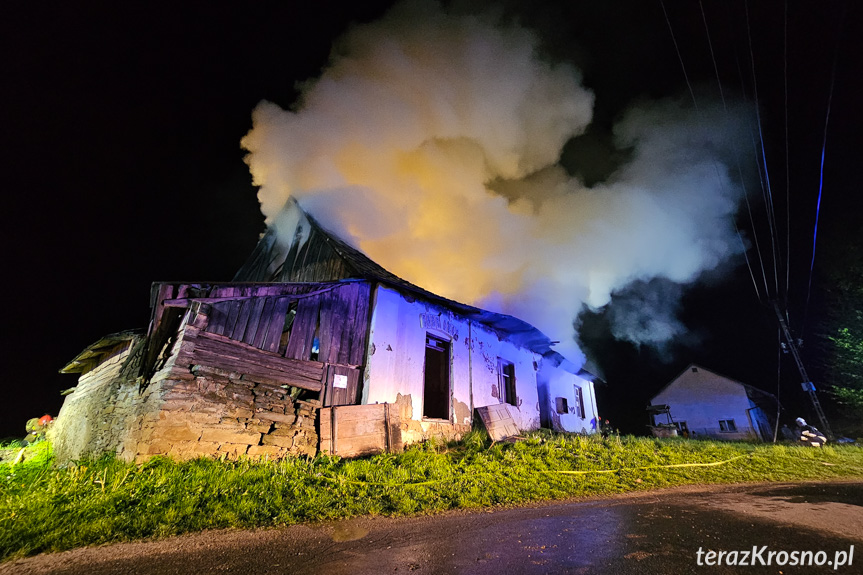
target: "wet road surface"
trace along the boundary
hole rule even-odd
[[[628,574],[825,573],[863,574],[863,482],[841,482],[690,487],[617,497],[486,511],[456,512],[430,517],[406,518],[364,518],[313,525],[254,531],[215,531],[152,542],[115,545],[40,556],[0,565],[0,575],[53,573],[74,575],[219,573],[224,574],[312,574],[345,575],[421,573],[432,574],[577,574],[624,573]],[[813,564],[792,566],[796,550],[798,559]],[[717,564],[719,551],[724,552],[721,565]]]

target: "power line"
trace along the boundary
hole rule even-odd
[[[748,193],[742,171],[736,144],[733,139],[731,143],[734,153],[738,173],[744,193],[745,202],[752,227],[753,235],[765,284],[765,297],[768,291],[765,271],[761,254],[750,203],[748,197]],[[724,110],[727,116],[728,112],[727,102],[725,98],[708,24],[702,1],[699,0],[699,5],[701,12],[703,22],[719,91]],[[746,246],[743,240],[735,219],[735,229],[743,247],[744,256],[756,293],[757,298],[760,300],[760,295],[756,279],[748,255]],[[714,168],[717,169],[714,161]]]
[[[776,244],[775,210],[773,200],[766,155],[766,150],[764,143],[762,124],[761,120],[757,87],[757,77],[755,67],[755,63],[749,15],[748,0],[745,3],[747,33],[752,73],[753,87],[753,94],[755,106],[762,161],[766,186],[765,188],[768,211],[768,221],[771,237],[774,279],[777,295],[779,290],[777,265],[778,255]]]
[[[843,26],[845,13],[847,5],[843,4],[842,14],[839,21],[839,32],[838,30],[831,75],[831,79],[823,134],[819,181],[819,189],[816,207],[816,214],[813,233],[812,258],[811,258],[806,298],[801,334],[802,335],[805,329],[810,299],[816,249],[817,235],[823,189],[827,135],[838,61],[839,55],[840,40]]]
[[[697,104],[693,89],[686,71],[684,63],[669,17],[664,4],[664,0],[660,0],[660,2],[675,48],[683,73],[687,85],[694,105],[696,110],[698,110]]]
[[[783,61],[784,65],[783,69],[784,89],[784,121],[785,143],[786,189],[786,288],[785,292],[787,301],[790,285],[790,163],[789,140],[788,115],[788,61],[787,44],[788,4],[786,0],[784,4],[783,49]]]

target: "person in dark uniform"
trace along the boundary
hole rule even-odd
[[[796,418],[797,430],[797,439],[800,444],[815,447],[822,447],[827,441],[826,436],[813,426],[809,425],[803,418]]]

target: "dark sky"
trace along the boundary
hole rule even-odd
[[[252,249],[264,224],[238,141],[251,127],[251,110],[263,98],[289,108],[297,96],[296,83],[318,76],[333,42],[352,23],[377,19],[391,2],[286,2],[242,3],[21,3],[5,8],[0,31],[2,169],[6,201],[2,216],[5,293],[0,437],[22,435],[26,419],[60,411],[61,390],[75,385],[75,376],[56,373],[67,361],[104,334],[147,325],[150,283],[162,280],[228,281]],[[791,286],[788,297],[792,319],[803,314],[825,113],[834,58],[837,64],[828,139],[822,227],[861,208],[855,175],[863,72],[861,12],[853,1],[790,2],[788,17],[788,104],[791,216]],[[489,2],[541,34],[549,57],[574,62],[584,72],[585,84],[597,93],[596,127],[564,150],[565,164],[588,179],[601,179],[615,163],[608,128],[633,100],[682,94],[687,89],[659,0],[652,2]],[[747,271],[740,261],[707,284],[701,283],[684,296],[682,316],[692,333],[687,344],[672,347],[665,362],[653,351],[610,341],[601,317],[588,318],[584,337],[609,381],[600,393],[600,410],[616,418],[623,429],[641,431],[644,402],[691,361],[769,390],[776,389],[776,326],[768,308],[756,299]],[[773,188],[780,191],[777,207],[784,224],[785,152],[783,69],[783,2],[751,0],[749,10],[758,91]],[[744,1],[703,1],[724,87],[753,95]],[[718,90],[698,1],[669,1],[665,3],[688,74],[698,90]],[[791,363],[783,362],[788,394],[796,392]],[[834,240],[818,249],[841,250],[841,238]]]

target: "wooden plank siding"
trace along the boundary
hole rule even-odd
[[[190,365],[203,365],[241,374],[243,378],[251,381],[281,385],[289,385],[312,391],[320,391],[324,365],[319,362],[292,360],[219,335],[201,330],[194,339],[194,347],[189,352],[188,361]]]
[[[323,405],[327,407],[333,406],[352,405],[359,403],[359,388],[360,370],[356,368],[340,365],[335,365],[329,364],[324,395]],[[345,383],[345,387],[336,387],[335,382],[336,376],[342,376],[346,379]]]
[[[154,287],[154,324],[160,342],[166,339],[166,328],[177,330],[177,319],[190,307],[200,312],[203,321],[196,324],[200,329],[193,346],[187,345],[193,356],[185,358],[192,364],[198,363],[235,372],[246,373],[263,381],[290,385],[320,392],[322,401],[328,406],[357,404],[360,400],[360,388],[368,335],[371,286],[365,280],[321,283],[208,285],[200,284],[162,284]],[[285,342],[282,338],[287,314],[292,308],[296,313]],[[302,373],[297,364],[321,366]],[[163,322],[166,310],[172,310],[171,322]],[[316,337],[318,345],[317,356],[312,353]],[[339,378],[340,386],[334,386],[336,376],[343,376],[346,380]],[[267,362],[277,356],[282,362]],[[280,342],[285,352],[280,354]],[[254,354],[253,349],[266,354]]]
[[[343,406],[320,409],[320,452],[328,454],[335,454],[345,457],[352,457],[383,452],[400,452],[403,448],[401,433],[399,411],[389,404],[380,404]]]
[[[298,301],[297,315],[294,321],[285,356],[294,359],[311,359],[313,341],[318,325],[321,297],[305,298]]]
[[[261,316],[266,298],[259,298],[252,299],[252,306],[248,323],[245,332],[241,337],[235,338],[239,341],[252,345],[261,319]]]
[[[265,338],[262,342],[261,348],[267,351],[273,352],[277,352],[279,347],[279,343],[285,323],[285,317],[292,299],[288,297],[276,297],[274,307]]]

